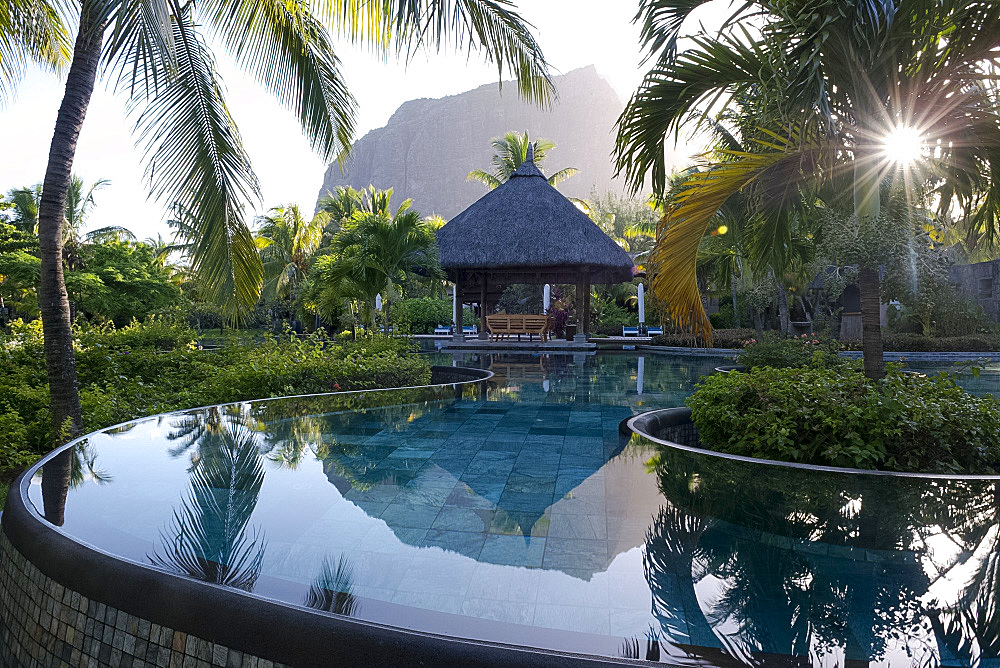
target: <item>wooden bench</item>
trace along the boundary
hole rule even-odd
[[[508,339],[512,335],[517,335],[519,341],[522,334],[528,335],[530,340],[532,335],[537,335],[540,341],[545,341],[551,339],[552,321],[551,316],[541,315],[496,314],[498,315],[488,315],[486,319],[487,327],[491,340],[497,341]]]

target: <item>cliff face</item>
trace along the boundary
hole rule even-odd
[[[478,168],[489,171],[492,152],[490,140],[509,131],[528,131],[531,137],[551,139],[557,146],[546,157],[541,169],[548,174],[565,167],[577,167],[580,172],[557,186],[566,196],[586,198],[595,187],[599,191],[621,191],[621,184],[612,180],[613,170],[611,156],[614,140],[614,124],[624,105],[611,87],[590,65],[553,79],[559,97],[548,111],[519,100],[514,83],[505,83],[502,94],[495,83],[446,98],[411,100],[400,106],[384,127],[372,130],[354,144],[353,152],[343,171],[334,163],[328,167],[319,196],[324,196],[336,186],[394,188],[394,202],[397,206],[405,197],[414,199],[414,209],[425,215],[437,214],[449,220],[488,191],[482,183],[465,181],[469,171]]]

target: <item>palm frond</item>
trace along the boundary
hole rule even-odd
[[[331,37],[322,23],[310,13],[310,3],[303,0],[208,0],[199,5],[213,34],[228,47],[236,61],[272,92],[276,99],[296,114],[300,124],[313,149],[328,161],[348,150],[353,139],[357,104],[347,87]]]
[[[784,141],[784,150],[768,150],[755,153],[731,153],[726,161],[707,165],[702,171],[691,172],[676,188],[665,205],[665,212],[659,223],[656,244],[650,256],[650,263],[653,267],[652,293],[668,310],[673,321],[710,341],[712,329],[701,299],[696,272],[699,246],[711,222],[722,205],[734,194],[763,177],[770,170],[799,168],[821,148],[817,143],[800,143],[791,138]]]
[[[554,94],[547,63],[528,23],[519,17],[511,0],[385,0],[381,2],[358,3],[354,0],[320,0],[315,7],[340,34],[386,57],[398,50],[412,55],[421,48],[430,48],[440,51],[446,44],[482,53],[486,59],[497,67],[500,80],[508,72],[513,73],[521,98],[547,105]]]
[[[116,20],[135,27],[123,41],[120,60],[114,61],[115,51],[109,56],[119,69],[119,85],[131,95],[130,109],[139,113],[136,127],[147,158],[147,174],[154,196],[176,203],[186,214],[185,241],[191,243],[191,260],[196,273],[202,278],[207,299],[222,305],[233,320],[258,300],[262,283],[262,267],[252,234],[243,220],[244,207],[259,196],[258,184],[238,132],[226,106],[211,54],[194,28],[190,10],[175,0],[165,0],[172,10],[172,40],[154,37],[163,33],[155,12],[144,12],[145,2],[131,14],[121,13]]]
[[[550,185],[555,186],[559,183],[573,176],[579,172],[579,169],[570,167],[561,169],[548,177],[547,181]]]
[[[483,170],[475,169],[470,171],[466,178],[467,181],[478,181],[486,185],[491,190],[501,185],[500,180],[492,174]]]
[[[57,7],[45,0],[7,0],[0,4],[0,101],[10,98],[16,86],[23,76],[29,64],[38,64],[53,70],[57,70],[70,62],[72,50],[72,43]]]
[[[655,67],[650,70],[618,119],[615,158],[617,172],[625,177],[627,184],[635,193],[641,188],[647,175],[651,177],[654,196],[661,196],[666,190],[669,178],[669,167],[667,163],[667,142],[670,135],[678,136],[681,126],[695,115],[702,121],[707,110],[742,85],[749,85],[767,76],[767,61],[761,53],[728,35],[721,35],[715,39],[692,37],[696,47],[679,55],[671,67]]]

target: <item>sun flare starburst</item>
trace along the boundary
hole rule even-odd
[[[919,129],[906,125],[899,125],[886,135],[883,141],[883,151],[886,157],[898,164],[904,166],[912,165],[921,156],[924,146],[923,137]]]

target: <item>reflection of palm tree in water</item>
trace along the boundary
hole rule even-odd
[[[772,652],[799,657],[807,664],[829,653],[843,651],[849,663],[884,659],[886,648],[922,618],[919,600],[929,582],[916,561],[872,562],[865,556],[909,549],[916,527],[928,523],[923,508],[935,508],[946,500],[939,492],[927,497],[926,484],[897,483],[890,489],[870,485],[845,491],[845,478],[776,473],[763,478],[756,468],[737,462],[718,461],[693,463],[693,456],[676,451],[660,453],[652,462],[668,505],[661,510],[647,534],[645,571],[653,596],[653,614],[659,619],[665,640],[698,645],[720,644],[730,656],[754,663],[759,652]],[[837,556],[830,545],[856,549],[851,556]],[[711,596],[695,584],[711,576]],[[815,546],[819,554],[791,548]]]
[[[161,545],[148,559],[157,566],[202,580],[252,591],[260,571],[266,544],[257,530],[247,536],[247,526],[256,505],[264,477],[263,465],[254,432],[246,427],[246,420],[238,410],[224,416],[217,408],[202,413],[185,415],[184,438],[197,434],[198,452],[189,471],[190,487],[168,528],[161,532]],[[200,419],[201,425],[193,424]]]
[[[319,610],[349,616],[353,615],[357,607],[357,600],[353,592],[353,586],[352,582],[353,570],[349,561],[342,555],[334,567],[330,558],[324,559],[320,573],[313,582],[304,602],[305,606]]]
[[[78,488],[89,479],[98,484],[105,484],[112,481],[112,476],[98,468],[96,462],[97,458],[88,440],[82,440],[73,447],[54,457],[42,467],[42,490],[44,515],[46,520],[56,526],[62,526],[65,520],[65,508],[69,490]]]
[[[965,665],[981,665],[984,661],[1000,659],[1000,525],[997,521],[1000,508],[1000,491],[994,482],[985,483],[973,482],[967,502],[949,507],[950,512],[960,511],[966,518],[978,518],[978,522],[964,524],[965,532],[947,532],[943,534],[959,549],[947,563],[933,565],[939,578],[949,579],[949,572],[962,572],[970,564],[974,564],[971,575],[962,583],[957,596],[950,602],[933,601],[928,615],[940,645]]]

